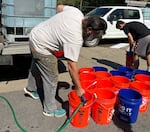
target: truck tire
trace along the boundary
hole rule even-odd
[[[88,39],[84,42],[84,46],[87,47],[94,47],[98,45],[100,40],[99,38],[94,38],[96,39],[88,40]]]

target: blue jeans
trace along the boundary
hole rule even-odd
[[[43,90],[44,96],[43,103],[43,107],[45,112],[52,112],[57,109],[55,97],[56,93],[58,78],[58,69],[57,58],[53,55],[44,55],[37,52],[32,52],[33,57],[31,65],[31,68],[29,72],[28,81],[27,89],[32,91],[36,91],[38,89],[42,89],[39,91]]]

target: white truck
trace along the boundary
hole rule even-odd
[[[143,23],[150,28],[150,8],[143,8],[127,6],[102,6],[94,9],[85,15],[85,17],[92,16],[98,16],[102,18],[106,21],[107,25],[107,27],[106,34],[101,38],[104,39],[112,39],[127,38],[127,36],[123,33],[125,32],[118,30],[120,29],[116,29],[116,24],[117,20],[121,20],[125,22],[138,21]],[[85,46],[90,47],[98,45],[100,43],[100,39],[99,38],[95,39],[92,39],[88,38],[84,44]]]
[[[56,8],[57,0],[0,0],[0,26],[1,24],[0,31],[0,65],[13,65],[14,60],[13,59],[14,57],[19,56],[29,56],[31,55],[29,47],[29,34],[32,28],[41,22],[47,19],[56,14]]]

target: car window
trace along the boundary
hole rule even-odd
[[[123,19],[124,17],[124,10],[122,9],[117,9],[111,13],[110,16],[113,16],[114,20]]]
[[[113,16],[113,20],[124,19],[139,19],[140,17],[139,11],[138,10],[130,9],[118,9],[114,11],[109,15],[112,16]]]
[[[139,19],[140,17],[139,11],[138,10],[134,10],[130,9],[126,11],[127,15],[126,14],[126,19]]]
[[[93,10],[86,14],[85,16],[98,16],[103,17],[108,11],[109,13],[109,10],[113,9],[111,8],[97,8]]]

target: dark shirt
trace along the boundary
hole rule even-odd
[[[123,29],[125,33],[126,34],[131,33],[135,41],[148,35],[150,35],[150,29],[147,28],[143,23],[137,22],[128,22],[130,23],[126,23]]]

